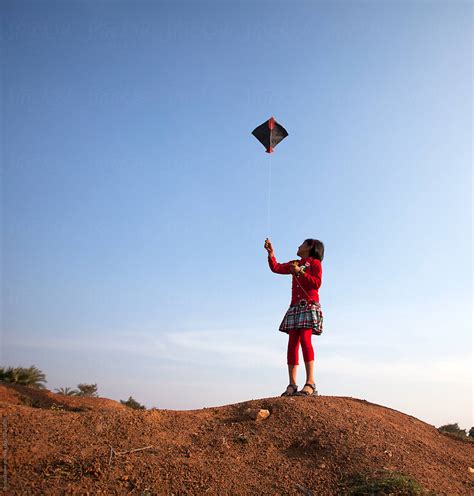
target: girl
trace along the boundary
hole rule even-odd
[[[287,354],[287,360],[289,375],[289,384],[285,392],[280,396],[300,396],[317,395],[314,379],[314,352],[311,342],[312,334],[320,335],[323,330],[323,315],[319,301],[318,291],[322,282],[322,268],[321,263],[324,257],[324,245],[321,241],[314,239],[307,239],[299,246],[297,254],[302,260],[294,260],[281,264],[277,263],[271,242],[267,237],[264,246],[268,253],[268,262],[271,270],[276,273],[283,274],[292,274],[292,296],[290,305],[279,327],[280,331],[289,334],[289,338]],[[298,362],[300,340],[306,369],[306,384],[300,392],[296,384],[296,374]]]

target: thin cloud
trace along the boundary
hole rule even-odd
[[[268,343],[268,335],[244,332],[234,329],[165,332],[159,335],[147,332],[120,331],[115,334],[103,335],[79,339],[67,338],[49,338],[33,341],[11,341],[8,346],[14,347],[44,349],[61,351],[106,352],[113,351],[166,360],[207,366],[210,360],[239,368],[252,368],[262,366],[280,369],[286,366],[286,339],[278,346]],[[316,367],[319,373],[331,374],[363,378],[394,379],[443,383],[469,383],[471,379],[471,362],[470,357],[451,359],[438,359],[426,355],[421,357],[416,352],[408,357],[405,343],[399,345],[395,351],[392,344],[365,341],[352,344],[348,348],[343,346],[344,342],[335,337],[329,337],[323,346],[317,347],[314,339]],[[403,358],[397,357],[397,352],[404,352]],[[386,355],[387,348],[391,350],[391,356]],[[370,356],[363,352],[370,348]],[[382,358],[377,357],[377,353],[385,356]],[[242,340],[250,342],[243,345]]]

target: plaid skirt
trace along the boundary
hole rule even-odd
[[[323,313],[319,302],[306,302],[306,300],[302,300],[298,303],[290,306],[285,315],[279,327],[279,331],[289,334],[289,330],[308,328],[312,328],[312,334],[321,335],[323,331]]]

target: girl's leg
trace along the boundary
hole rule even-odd
[[[289,383],[295,385],[296,385],[296,375],[298,363],[299,348],[300,338],[300,334],[299,330],[289,330],[289,337],[287,353],[287,360],[289,376]]]
[[[314,376],[314,350],[311,341],[312,331],[311,327],[306,329],[301,329],[300,333],[302,350],[305,363],[306,373],[306,382],[313,384],[315,383]],[[312,389],[307,386],[304,389],[305,391],[312,392]]]

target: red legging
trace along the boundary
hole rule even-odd
[[[312,332],[312,328],[304,328],[306,329],[289,330],[289,338],[287,356],[287,365],[299,365],[299,348],[300,340],[302,349],[304,361],[307,362],[314,360],[314,352],[311,341]]]

